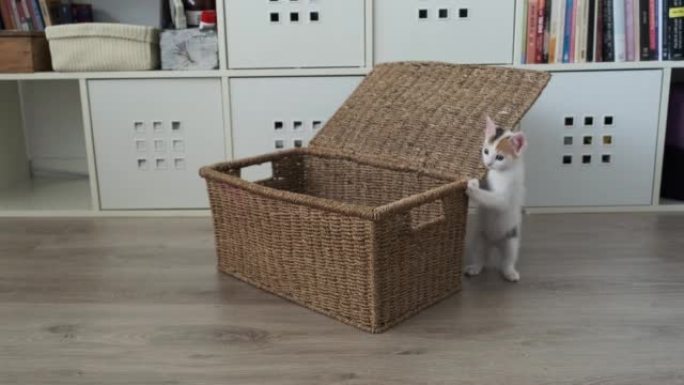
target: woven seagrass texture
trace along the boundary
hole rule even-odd
[[[336,113],[311,143],[311,147],[361,158],[368,158],[393,163],[410,165],[419,169],[456,177],[479,174],[483,172],[479,156],[474,156],[482,143],[482,128],[487,114],[504,127],[514,128],[548,82],[550,75],[544,72],[494,67],[437,63],[406,63],[379,64]]]
[[[467,177],[481,177],[480,151],[484,113],[489,113],[502,125],[514,126],[539,94],[548,80],[548,75],[525,71],[429,63],[413,64],[400,63],[380,66],[366,79],[307,149],[295,149],[203,167],[200,172],[207,181],[214,223],[219,269],[263,289],[349,324],[371,332],[381,332],[459,290],[468,204],[464,191]],[[273,177],[253,183],[240,178],[242,168],[265,163],[272,165]]]

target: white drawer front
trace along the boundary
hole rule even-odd
[[[365,65],[365,0],[359,0],[257,0],[226,0],[228,58],[229,68],[277,68],[300,67],[360,67]]]
[[[408,60],[432,60],[462,63],[512,63],[514,23],[514,1],[510,0],[375,0],[375,63]]]
[[[101,205],[102,209],[151,209],[208,208],[208,200],[204,182],[198,175],[198,168],[225,159],[225,147],[220,79],[173,79],[137,80],[97,80],[88,82]]]
[[[529,145],[526,159],[527,171],[527,205],[534,206],[647,205],[651,203],[662,74],[659,70],[639,71],[556,73],[541,97],[522,122],[522,129],[529,135]]]

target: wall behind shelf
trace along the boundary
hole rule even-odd
[[[85,141],[84,139],[79,88],[78,81],[58,80],[48,81],[24,81],[20,83],[25,134],[27,142],[27,150],[33,172],[38,174],[63,173],[81,175],[88,175]]]

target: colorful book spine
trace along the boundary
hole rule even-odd
[[[8,30],[12,30],[16,29],[16,27],[13,20],[12,15],[11,7],[9,3],[10,0],[0,0],[0,15],[2,16],[4,27]]]
[[[657,60],[657,49],[656,26],[656,0],[649,0],[649,60]]]
[[[537,9],[537,24],[535,41],[536,41],[535,49],[536,47],[535,61],[537,63],[543,63],[544,39],[544,24],[545,4],[545,0],[538,0]]]
[[[612,0],[604,0],[603,5],[603,52],[603,61],[610,62],[615,61],[614,34],[614,28],[613,26],[614,22],[613,7]]]
[[[684,60],[684,0],[669,0],[666,12],[669,26],[668,31],[670,60]]]
[[[543,24],[543,52],[542,63],[549,63],[550,49],[550,37],[551,21],[552,9],[554,0],[545,0],[545,4]],[[560,0],[555,0],[556,3]]]
[[[625,10],[624,14],[625,22],[624,20],[625,28],[625,57],[627,61],[635,61],[635,54],[634,50],[635,44],[635,27],[633,23],[634,17],[634,0],[625,0]]]
[[[565,21],[563,39],[563,48],[562,63],[570,63],[571,61],[570,53],[572,48],[571,46],[573,29],[572,26],[573,21],[574,1],[572,0],[566,0]]]
[[[587,33],[586,54],[586,62],[593,62],[595,54],[594,52],[595,48],[596,37],[596,0],[589,0],[588,5],[588,29]]]
[[[32,22],[34,30],[39,31],[43,31],[45,28],[44,22],[42,18],[39,5],[37,0],[26,0],[28,3],[29,11],[31,15]]]
[[[549,52],[549,63],[555,63],[559,62],[558,58],[560,57],[559,52],[559,45],[561,45],[561,38],[562,10],[565,4],[560,0],[554,0],[552,4],[550,29]]]
[[[528,5],[527,39],[526,50],[526,63],[531,64],[536,63],[536,45],[537,11],[537,0],[529,0]]]
[[[578,8],[579,4],[579,0],[573,0],[572,19],[571,24],[570,47],[570,62],[573,63],[576,61],[576,44],[577,24]]]

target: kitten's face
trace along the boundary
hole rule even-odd
[[[502,171],[510,168],[518,161],[526,146],[526,140],[523,132],[515,132],[499,127],[487,116],[485,128],[485,138],[482,150],[482,159],[485,166],[490,170],[498,170]]]

